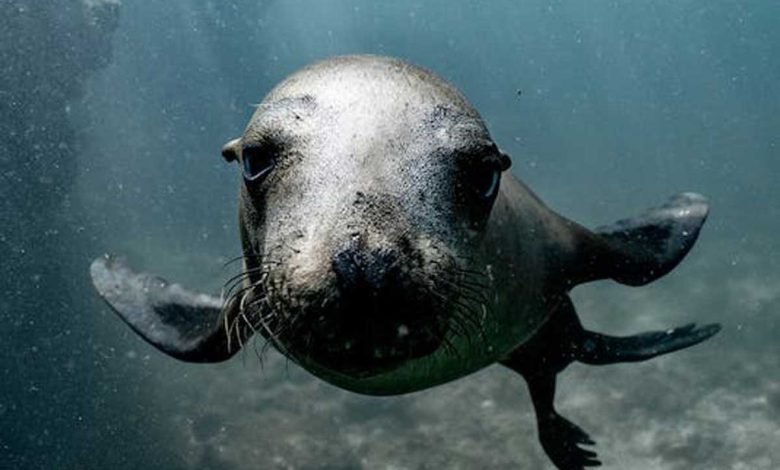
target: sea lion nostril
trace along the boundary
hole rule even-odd
[[[397,276],[399,271],[397,261],[397,256],[393,250],[382,249],[371,252],[368,257],[364,267],[364,275],[365,279],[369,285],[378,290],[384,288],[388,285],[398,281]]]
[[[332,268],[337,278],[339,287],[342,288],[351,285],[357,284],[362,276],[362,263],[356,250],[352,248],[347,248],[336,253],[332,259]]]
[[[349,244],[332,256],[332,268],[337,278],[338,287],[343,291],[356,290],[378,292],[385,289],[388,285],[394,281],[399,270],[397,264],[397,254],[391,249],[378,249],[367,251],[358,247],[353,244]]]

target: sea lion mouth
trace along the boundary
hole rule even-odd
[[[301,351],[306,359],[315,362],[324,367],[347,375],[358,376],[372,375],[394,369],[413,359],[424,357],[438,350],[442,340],[429,332],[408,333],[409,326],[401,324],[396,328],[398,339],[390,340],[385,339],[377,340],[371,337],[359,337],[336,333],[321,335],[316,335],[306,344],[299,344],[293,345],[294,350]]]
[[[286,345],[287,352],[296,357],[348,375],[359,376],[371,375],[394,369],[408,361],[432,354],[442,345],[447,324],[432,313],[437,310],[422,301],[407,303],[402,299],[394,299],[384,296],[373,298],[357,296],[339,300],[330,307],[313,309],[297,313],[301,327],[290,331],[279,339]]]

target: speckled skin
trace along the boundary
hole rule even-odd
[[[240,159],[242,147],[274,145],[280,149],[273,172],[259,185],[243,182],[240,194],[240,224],[247,269],[258,268],[257,254],[275,263],[263,271],[268,275],[262,282],[275,312],[293,316],[312,298],[320,299],[335,288],[330,258],[339,245],[358,233],[369,247],[395,247],[403,242],[411,246],[407,253],[408,274],[416,283],[440,276],[455,265],[480,273],[485,301],[460,298],[479,314],[483,335],[472,329],[467,335],[447,334],[457,353],[444,348],[423,357],[410,359],[391,370],[346,374],[279,344],[292,359],[326,381],[356,392],[380,395],[407,393],[447,382],[499,361],[529,338],[545,321],[551,308],[568,289],[556,269],[571,253],[576,226],[548,210],[511,172],[503,172],[499,193],[491,207],[477,207],[460,196],[463,184],[456,170],[463,160],[474,159],[486,152],[499,152],[478,113],[453,86],[428,71],[396,59],[372,56],[337,57],[302,69],[275,87],[258,107],[242,136],[226,145],[225,154]]]

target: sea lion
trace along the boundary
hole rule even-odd
[[[302,69],[276,86],[257,108],[242,136],[223,146],[223,158],[240,163],[239,226],[243,251],[243,269],[223,299],[190,292],[151,275],[136,274],[112,258],[98,258],[90,268],[96,289],[134,330],[164,353],[189,362],[214,362],[229,359],[252,334],[258,331],[286,356],[325,381],[354,392],[376,395],[402,394],[444,383],[498,362],[520,373],[527,381],[537,415],[539,435],[543,448],[560,469],[599,465],[596,454],[580,446],[593,444],[586,433],[554,411],[555,375],[575,360],[592,365],[644,360],[702,342],[719,331],[719,325],[691,326],[618,338],[587,331],[581,326],[567,292],[577,285],[606,277],[631,286],[644,285],[670,272],[692,248],[709,209],[704,197],[687,192],[642,215],[591,231],[553,212],[508,170],[511,159],[493,142],[479,114],[455,87],[428,71],[397,59],[373,56],[348,56],[329,59]]]

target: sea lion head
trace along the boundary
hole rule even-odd
[[[448,345],[448,337],[475,329],[489,282],[487,276],[472,269],[473,258],[498,191],[501,173],[509,167],[509,160],[493,142],[479,114],[455,88],[432,73],[399,60],[372,56],[351,56],[332,59],[304,68],[275,87],[257,107],[243,135],[225,145],[222,156],[241,165],[243,177],[240,193],[240,226],[249,289],[242,291],[244,308],[255,327],[297,362],[344,375],[362,377],[386,373],[408,361],[424,357]]]

